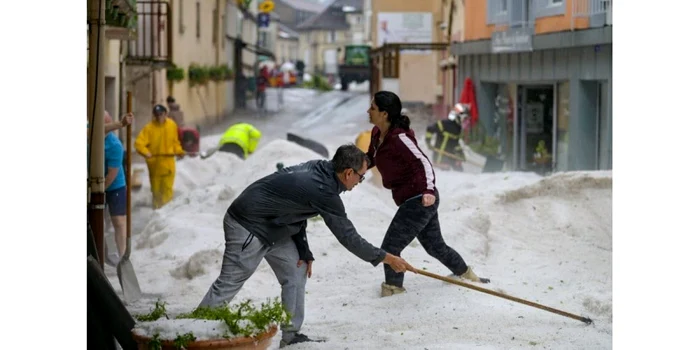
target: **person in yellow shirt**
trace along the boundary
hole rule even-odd
[[[262,136],[262,132],[249,123],[237,123],[228,128],[219,140],[218,150],[235,154],[244,160],[257,149],[259,141]]]
[[[178,127],[176,123],[168,117],[167,110],[163,105],[158,104],[153,109],[153,120],[144,127],[137,136],[135,143],[135,150],[146,159],[153,198],[153,205],[154,209],[160,208],[169,202],[173,196],[173,188],[175,176],[175,157],[182,158],[185,154],[178,137]]]

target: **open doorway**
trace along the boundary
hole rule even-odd
[[[517,122],[516,123],[515,142],[517,149],[517,164],[519,169],[523,171],[533,171],[544,174],[552,171],[556,152],[554,134],[555,108],[555,93],[553,85],[520,85],[518,89]]]
[[[111,115],[114,120],[119,120],[118,102],[119,100],[117,82],[115,77],[109,76],[105,76],[105,91],[104,106],[106,111]]]

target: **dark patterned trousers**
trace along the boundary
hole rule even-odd
[[[453,273],[459,275],[465,273],[468,267],[462,257],[452,248],[446,244],[442,236],[438,217],[439,195],[436,190],[436,201],[432,206],[424,207],[422,203],[422,196],[416,196],[401,204],[390,225],[382,243],[381,248],[389,253],[399,256],[415,237],[429,255],[437,259]],[[394,286],[403,287],[404,273],[397,273],[388,265],[384,263],[385,279],[386,283]]]

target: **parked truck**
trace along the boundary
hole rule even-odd
[[[347,90],[350,83],[353,82],[359,84],[370,80],[371,73],[370,68],[370,51],[371,47],[366,45],[347,45],[345,48],[345,58],[342,64],[338,68],[338,73],[343,91]]]

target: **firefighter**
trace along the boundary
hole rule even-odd
[[[460,144],[460,140],[463,134],[462,121],[468,114],[468,106],[463,104],[458,103],[449,114],[447,120],[440,120],[427,127],[425,138],[426,145],[433,151],[433,163],[437,166],[444,169],[450,169],[462,171],[462,164],[465,160],[464,153]],[[433,137],[437,137],[433,145]]]
[[[173,188],[175,176],[175,157],[182,158],[185,154],[178,137],[178,128],[176,123],[168,117],[167,109],[162,105],[158,104],[153,109],[153,120],[144,126],[138,135],[135,142],[135,150],[146,159],[153,198],[153,208],[156,209],[160,208],[169,202],[173,196]]]
[[[257,147],[262,134],[259,130],[252,125],[247,123],[237,123],[228,128],[221,138],[220,138],[218,150],[235,154],[244,160],[255,151]]]

